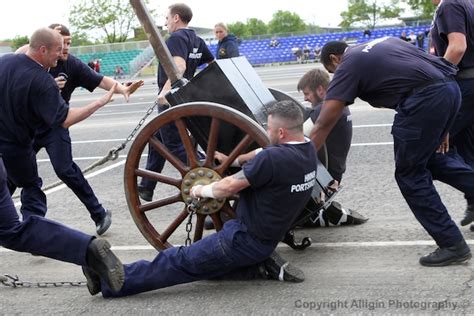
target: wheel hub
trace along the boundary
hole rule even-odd
[[[202,167],[198,167],[189,171],[183,178],[181,186],[181,193],[184,201],[187,206],[191,204],[193,200],[190,194],[190,190],[193,186],[198,185],[206,185],[220,180],[221,176],[215,171],[209,168]],[[195,207],[196,213],[203,214],[211,214],[215,213],[221,209],[225,202],[225,199],[212,199],[201,199],[199,205]]]

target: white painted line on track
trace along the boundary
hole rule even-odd
[[[125,160],[121,160],[121,161],[106,167],[98,170],[89,174],[85,175],[85,178],[88,179],[96,176],[115,168],[121,166],[125,164]],[[57,191],[67,188],[66,184],[62,184],[58,186],[44,192],[46,196]],[[17,207],[21,205],[21,204],[20,200],[14,204],[16,208]]]
[[[72,144],[80,144],[95,143],[112,142],[121,142],[125,140],[125,139],[121,138],[123,139],[108,139],[90,140],[76,141],[72,141]]]
[[[434,246],[435,242],[431,240],[412,240],[410,241],[379,241],[345,242],[312,243],[311,247],[320,248],[357,248],[380,247],[395,247],[418,246]],[[155,250],[155,248],[150,245],[126,245],[124,246],[112,246],[112,250],[117,252],[124,251],[142,251]],[[0,253],[13,252],[15,251],[0,247]],[[281,243],[276,248],[288,248],[289,246],[285,244]],[[466,240],[466,243],[470,245],[474,245],[474,240]]]
[[[393,145],[393,142],[380,142],[378,143],[359,143],[351,144],[351,147],[356,147],[373,146],[380,146]]]
[[[143,110],[140,111],[132,111],[114,112],[108,112],[94,113],[91,117],[107,116],[116,115],[133,114],[138,114],[136,113],[143,114],[147,112]]]
[[[366,147],[375,146],[384,146],[393,145],[393,142],[379,142],[377,143],[357,143],[351,144],[351,147],[363,147],[368,146]],[[73,161],[78,161],[97,160],[103,158],[103,156],[89,156],[87,157],[74,157]],[[50,162],[50,159],[38,159],[37,162],[39,163]],[[125,158],[128,156],[126,155],[119,155],[119,158]],[[148,155],[144,154],[143,156],[144,158]]]
[[[96,143],[115,142],[120,142],[126,140],[123,138],[119,139],[98,139],[88,140],[72,141],[72,144],[83,144]],[[363,128],[382,127],[390,127],[393,125],[390,123],[388,124],[373,124],[357,125],[353,125],[353,128]]]
[[[96,160],[101,159],[104,157],[102,156],[90,156],[88,157],[76,157],[72,160],[77,161],[92,160]],[[37,159],[37,161],[38,163],[43,162],[50,162],[50,159]],[[119,158],[125,158],[128,156],[126,155],[119,155],[118,159]]]
[[[381,127],[390,127],[394,124],[390,123],[388,124],[374,124],[358,125],[353,125],[353,128],[364,128]]]

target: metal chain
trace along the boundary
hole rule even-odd
[[[73,282],[73,281],[49,282],[37,282],[21,281],[17,275],[13,276],[6,274],[0,277],[0,282],[3,286],[15,288],[37,288],[58,287],[69,286],[73,287],[84,286],[88,283],[84,281]]]
[[[187,236],[185,240],[185,246],[190,246],[192,242],[190,236],[192,229],[192,218],[196,211],[200,202],[200,198],[196,198],[198,199],[193,199],[193,200],[187,207],[187,208],[189,215],[188,221],[186,225],[186,228]]]
[[[133,139],[135,135],[140,129],[145,122],[149,115],[153,113],[154,108],[158,105],[158,101],[156,100],[152,106],[150,107],[142,118],[126,139],[118,148],[113,148],[110,150],[108,155],[112,156],[111,160],[114,160],[118,158],[118,153],[125,148],[128,143]]]
[[[133,139],[135,135],[140,129],[145,122],[148,117],[153,113],[154,108],[159,104],[156,100],[153,105],[147,110],[145,114],[141,119],[136,126],[121,145],[117,147],[112,147],[105,156],[99,159],[95,162],[81,171],[85,174],[102,165],[109,161],[116,160],[119,156],[119,152],[124,149],[129,142]],[[63,184],[63,181],[57,181],[42,188],[43,192]],[[14,195],[11,197],[15,199],[20,197],[20,193],[18,193]]]

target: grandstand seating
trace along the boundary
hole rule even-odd
[[[99,52],[84,54],[76,56],[86,63],[92,60],[100,59],[101,73],[108,76],[114,76],[114,71],[116,66],[122,66],[126,74],[129,74],[129,64],[131,60],[141,53],[141,50],[124,50],[126,51]]]
[[[382,28],[373,30],[370,37],[364,37],[362,30],[333,33],[313,34],[277,38],[280,44],[275,47],[269,47],[270,39],[248,40],[244,40],[239,47],[241,55],[246,57],[252,65],[258,65],[274,63],[281,63],[295,61],[296,58],[291,49],[298,46],[301,50],[306,44],[310,47],[311,51],[310,59],[314,59],[314,48],[318,46],[322,47],[327,41],[338,40],[345,40],[351,43],[361,43],[378,38],[388,36],[399,37],[402,31],[405,31],[408,36],[412,30],[416,35],[420,32],[424,32],[429,29],[428,25],[413,27],[398,27]],[[130,74],[130,62],[144,50],[135,49],[133,50],[93,53],[80,55],[78,57],[87,63],[91,59],[101,59],[101,72],[107,75],[113,76],[116,64],[122,66],[126,74]],[[216,43],[209,46],[211,52],[215,53],[216,49]],[[424,48],[427,49],[427,38],[425,38]]]

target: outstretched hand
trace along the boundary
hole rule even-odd
[[[144,81],[143,80],[139,80],[132,83],[125,88],[122,94],[127,102],[129,101],[129,96],[134,93],[137,89],[144,85]]]
[[[112,100],[112,97],[116,90],[118,85],[118,83],[114,83],[114,84],[109,91],[98,100],[102,107],[108,103]]]

